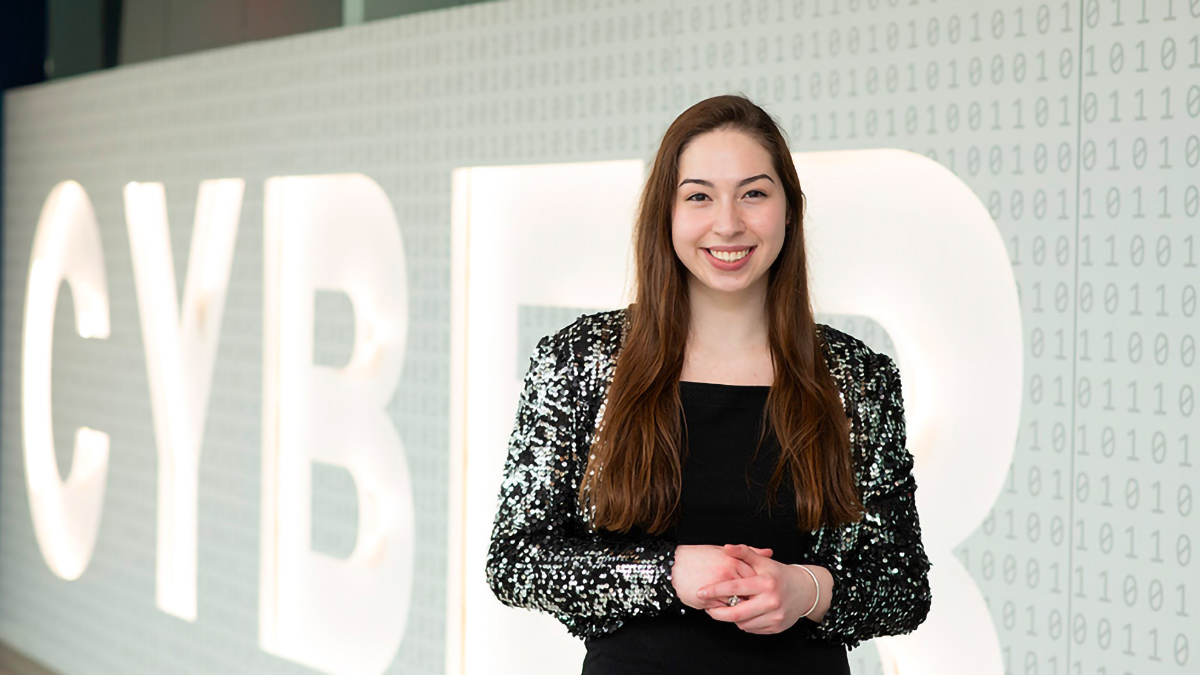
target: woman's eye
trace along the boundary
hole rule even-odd
[[[708,196],[704,193],[695,193],[685,198],[685,201],[699,201],[708,199]],[[746,193],[746,197],[765,197],[766,193],[761,190],[753,189]]]

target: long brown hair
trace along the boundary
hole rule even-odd
[[[803,230],[805,199],[785,138],[771,116],[743,96],[723,95],[703,100],[683,112],[666,130],[641,196],[633,243],[636,259],[636,297],[626,316],[628,323],[578,499],[596,528],[626,533],[635,526],[658,535],[674,522],[679,510],[684,445],[679,386],[690,322],[687,270],[674,251],[671,232],[680,154],[696,136],[720,129],[737,129],[757,140],[770,154],[786,195],[787,217],[784,245],[768,272],[766,311],[774,374],[765,413],[782,450],[767,489],[769,507],[787,475],[794,489],[798,527],[806,530],[858,520],[862,509],[853,474],[847,420],[837,387],[827,366],[810,304]]]

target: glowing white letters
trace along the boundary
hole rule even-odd
[[[76,580],[88,566],[97,536],[108,467],[109,435],[82,427],[76,433],[72,470],[65,484],[57,468],[52,430],[50,382],[54,315],[59,287],[65,279],[73,294],[76,330],[83,338],[108,338],[110,329],[108,294],[98,226],[89,198],[78,182],[64,181],[53,188],[44,205],[34,239],[26,298],[22,352],[22,390],[21,401],[24,463],[34,530],[39,547],[51,571],[63,579]]]
[[[164,190],[161,183],[129,183],[125,189],[126,213],[147,364],[158,458],[157,565],[156,604],[164,611],[189,621],[196,618],[196,591],[198,468],[211,382],[244,186],[242,179],[204,180],[200,185],[181,313],[177,304],[174,266],[171,252]]]
[[[414,524],[412,493],[404,449],[386,410],[404,363],[408,311],[404,248],[391,204],[380,187],[364,175],[273,178],[266,184],[262,558],[260,640],[264,650],[335,675],[376,675],[390,666],[404,634],[412,588]],[[244,186],[242,179],[203,181],[200,187],[182,306],[177,305],[163,188],[158,183],[130,184],[125,189],[126,212],[146,355],[159,461],[156,605],[185,620],[196,619],[197,485],[202,436]],[[88,565],[98,531],[108,466],[109,436],[96,430],[79,429],[71,473],[65,483],[58,474],[52,435],[50,384],[53,326],[58,288],[65,279],[74,293],[77,331],[84,337],[107,338],[109,331],[108,299],[99,230],[89,199],[80,184],[68,180],[55,187],[45,203],[34,241],[26,300],[22,360],[22,414],[26,474],[37,542],[52,572],[65,579],[77,579]],[[355,480],[360,504],[357,545],[347,561],[311,551],[311,468],[314,460],[344,466]],[[312,297],[318,288],[346,292],[354,307],[356,341],[351,361],[342,369],[312,365]]]
[[[447,673],[559,673],[578,668],[584,650],[581,642],[569,636],[551,616],[538,612],[514,612],[498,603],[486,585],[483,570],[501,475],[522,377],[515,359],[518,305],[577,307],[615,307],[631,284],[632,263],[630,241],[634,214],[645,167],[639,159],[571,164],[465,168],[454,172],[453,185],[452,363],[451,400],[452,495],[451,578],[448,613]],[[530,653],[539,653],[537,666],[529,662]],[[597,186],[603,186],[603,198],[595,198]]]
[[[404,249],[393,210],[381,187],[364,175],[270,178],[265,188],[262,553],[260,588],[260,644],[270,653],[337,675],[372,675],[388,668],[404,634],[414,578],[414,520],[411,485],[403,445],[386,411],[404,363],[408,312]],[[895,340],[905,391],[908,444],[916,457],[919,501],[936,602],[928,620],[914,635],[878,640],[888,669],[900,673],[1000,673],[1001,661],[995,630],[977,587],[949,551],[978,525],[1001,487],[1015,440],[1020,401],[1021,341],[1015,286],[1002,242],[975,194],[943,168],[917,154],[898,151],[849,151],[795,156],[810,201],[806,226],[815,305],[819,312],[866,315],[878,320]],[[548,616],[507,612],[492,599],[483,582],[483,555],[520,379],[513,358],[517,304],[604,308],[628,302],[628,242],[643,164],[634,160],[585,164],[465,169],[454,173],[452,280],[452,521],[447,664],[455,673],[484,652],[491,672],[529,672],[527,645],[534,644],[548,673],[582,651]],[[176,306],[162,189],[158,184],[130,185],[125,193],[159,453],[158,605],[178,617],[195,619],[197,462],[243,187],[237,179],[202,183],[182,308]],[[64,482],[55,463],[49,398],[55,297],[63,280],[71,284],[79,335],[104,339],[109,333],[108,298],[98,225],[83,187],[68,180],[49,193],[35,236],[26,299],[21,383],[25,466],[36,539],[51,571],[67,580],[81,576],[94,548],[106,480],[109,438],[103,432],[79,429],[71,474]],[[312,462],[345,466],[356,483],[360,505],[359,537],[348,560],[333,559],[310,549]],[[343,369],[312,364],[313,295],[319,288],[344,291],[354,307],[356,337],[352,358]],[[581,211],[579,191],[605,184],[608,197]]]
[[[265,202],[265,252],[262,545],[260,588],[260,643],[266,651],[334,674],[381,674],[392,661],[404,633],[412,587],[414,527],[412,493],[404,449],[386,410],[403,367],[407,328],[407,292],[404,249],[391,203],[379,185],[363,174],[274,178],[267,180]],[[360,507],[357,545],[348,560],[339,560],[311,550],[311,466],[314,460],[346,467],[356,483]],[[350,297],[355,313],[355,344],[349,364],[341,369],[313,365],[313,302],[316,289],[342,290]]]
[[[1015,281],[1003,241],[988,212],[971,189],[942,165],[913,152],[888,149],[795,154],[796,167],[809,199],[805,230],[814,302],[817,312],[868,316],[879,322],[893,339],[902,376],[908,446],[915,458],[923,541],[933,566],[929,576],[935,600],[927,621],[913,634],[876,640],[886,666],[901,674],[944,675],[963,673],[998,675],[1004,671],[999,640],[981,592],[952,550],[981,523],[1002,488],[1014,450],[1020,413],[1023,354],[1021,324]]]

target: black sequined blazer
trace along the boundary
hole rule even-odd
[[[635,537],[590,529],[577,499],[578,490],[628,323],[626,308],[586,315],[538,342],[526,376],[509,448],[486,565],[487,581],[497,597],[507,605],[550,612],[576,637],[587,638],[614,631],[631,617],[684,610],[669,579],[676,542],[663,538]],[[858,523],[813,531],[814,546],[806,563],[827,567],[835,582],[830,607],[819,624],[805,618],[799,622],[817,639],[852,647],[872,637],[912,632],[925,618],[930,607],[929,562],[922,544],[914,497],[913,460],[907,449],[899,371],[890,357],[873,351],[857,338],[820,323],[829,368],[839,386],[851,426],[851,442],[856,477],[866,513]]]

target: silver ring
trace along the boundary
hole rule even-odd
[[[742,600],[739,595],[734,595],[729,597],[726,602],[728,606],[732,607],[738,604]]]

